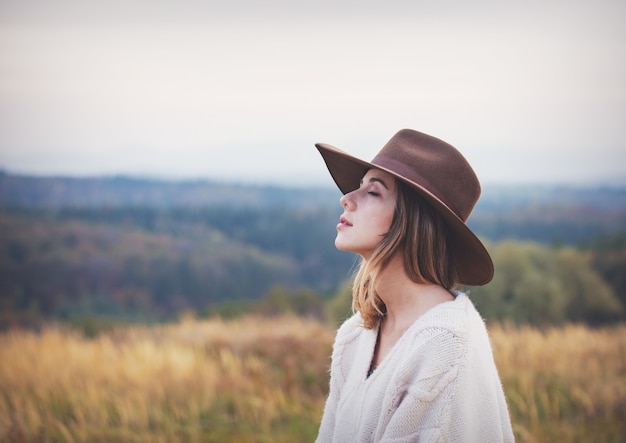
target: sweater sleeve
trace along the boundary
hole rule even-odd
[[[316,443],[332,442],[335,425],[336,410],[339,398],[338,393],[338,388],[333,382],[332,384],[333,378],[332,374],[333,370],[331,366],[331,381],[329,393],[325,405],[321,422],[316,441]]]
[[[329,390],[329,394],[326,401],[316,443],[332,442],[334,433],[335,425],[336,410],[339,402],[340,394],[347,377],[347,371],[349,371],[350,356],[346,355],[346,345],[357,337],[360,330],[361,319],[358,314],[350,318],[341,326],[336,335],[331,360]]]

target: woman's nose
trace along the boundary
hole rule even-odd
[[[351,210],[354,209],[354,201],[352,197],[352,192],[345,194],[340,198],[340,203],[343,208],[347,210]]]

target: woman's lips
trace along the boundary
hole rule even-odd
[[[339,224],[337,225],[337,229],[347,227],[351,227],[352,225],[352,223],[346,218],[342,216],[341,218],[340,216]]]

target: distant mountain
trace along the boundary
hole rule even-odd
[[[77,178],[61,177],[39,177],[18,175],[0,171],[0,209],[52,210],[66,212],[70,210],[87,210],[145,208],[164,210],[215,208],[243,209],[251,211],[275,208],[312,210],[316,208],[339,212],[339,191],[332,186],[308,188],[254,185],[200,180],[170,181],[121,176]],[[482,195],[468,223],[480,236],[493,241],[511,238],[549,243],[579,243],[626,231],[626,187],[595,186],[529,185],[484,186]]]
[[[613,187],[605,186],[589,187],[554,185],[535,185],[489,187],[483,190],[483,194],[469,220],[469,224],[479,236],[495,241],[507,239],[530,240],[543,243],[562,244],[578,244],[591,242],[599,238],[605,238],[626,234],[626,187]]]
[[[38,177],[12,174],[0,171],[0,207],[45,208],[80,207],[151,207],[170,208],[174,207],[237,206],[255,207],[278,206],[303,207],[337,202],[340,195],[338,191],[330,186],[326,188],[290,188],[275,186],[260,186],[202,180],[170,181],[121,176],[77,178],[63,177]]]

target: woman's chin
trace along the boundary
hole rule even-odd
[[[361,256],[362,258],[367,259],[371,253],[371,251],[365,251],[361,248],[357,248],[346,243],[341,241],[340,239],[336,239],[335,242],[335,246],[338,250],[355,253],[356,254]]]
[[[353,251],[351,247],[339,236],[337,236],[335,240],[335,247],[339,250],[352,252]]]

